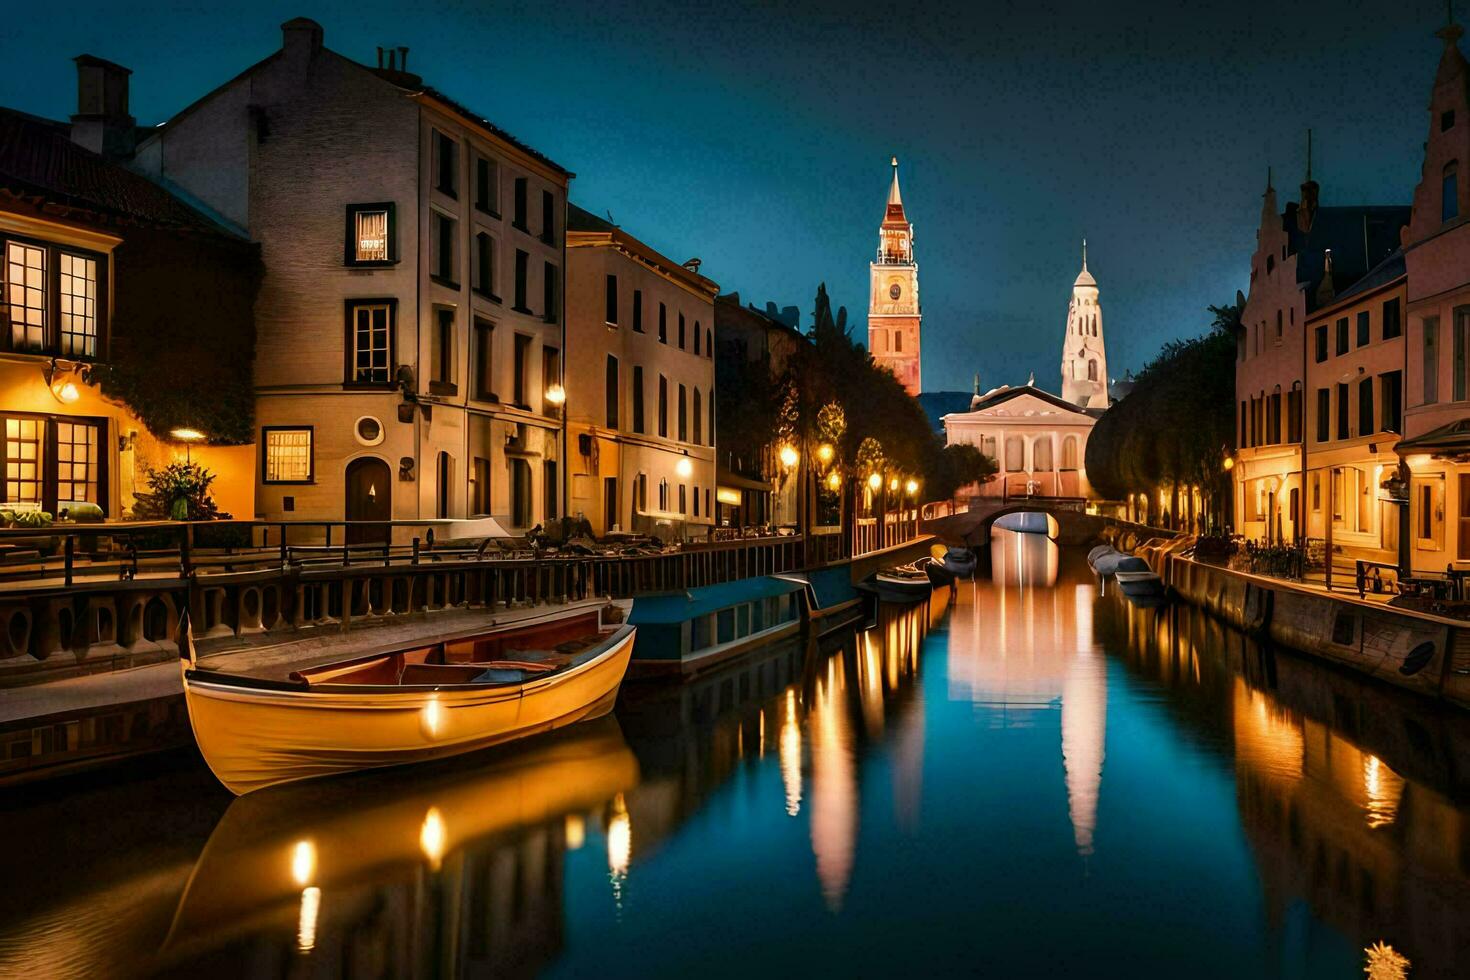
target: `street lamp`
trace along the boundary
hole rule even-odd
[[[835,470],[828,474],[827,480],[827,484],[830,490],[835,492],[840,489],[842,481],[841,475]]]
[[[867,482],[870,489],[875,492],[881,488],[882,484],[882,478],[880,474],[874,471],[869,477]]]
[[[788,470],[794,468],[798,463],[800,458],[796,449],[788,444],[782,446],[779,451],[779,458],[782,465]]]
[[[831,463],[834,457],[835,453],[834,447],[829,443],[822,443],[817,447],[816,454],[819,460],[824,466]]]
[[[914,479],[909,479],[905,485],[905,491],[911,497],[917,494],[919,487],[919,483]]]

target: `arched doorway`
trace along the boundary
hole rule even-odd
[[[361,457],[349,463],[346,470],[345,515],[347,521],[386,521],[391,519],[391,472],[387,463],[375,457]],[[350,525],[347,530],[347,543],[387,543],[390,538],[390,529],[386,527],[364,527]]]

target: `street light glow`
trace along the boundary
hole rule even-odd
[[[562,385],[554,383],[547,388],[544,395],[545,402],[553,406],[558,407],[565,403],[566,399],[566,392]]]
[[[206,437],[201,431],[192,428],[183,427],[170,430],[170,436],[177,440],[185,442],[201,441]]]
[[[687,457],[681,457],[676,464],[676,474],[681,478],[687,478],[692,475],[693,469],[692,461]]]
[[[876,491],[880,489],[882,485],[882,478],[880,474],[875,472],[868,477],[868,485],[871,490]]]
[[[834,457],[835,453],[834,447],[829,443],[823,443],[816,449],[816,454],[820,462],[824,465],[829,464]]]
[[[780,463],[788,469],[794,468],[799,461],[799,455],[795,448],[788,444],[782,446],[779,452]]]
[[[834,470],[827,476],[827,486],[833,491],[840,489],[842,481],[840,474]]]
[[[905,489],[908,495],[913,496],[917,494],[919,487],[919,483],[914,479],[909,479],[905,485]]]

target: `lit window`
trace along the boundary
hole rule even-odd
[[[7,243],[5,277],[5,300],[9,310],[12,346],[18,350],[43,348],[45,343],[46,317],[46,284],[47,270],[45,249],[13,241]]]
[[[389,264],[397,260],[394,205],[390,203],[350,204],[347,209],[346,248],[345,262],[349,265]]]
[[[97,333],[97,260],[62,252],[60,256],[60,287],[59,291],[60,309],[61,347],[63,354],[76,357],[91,357],[96,355]]]
[[[62,509],[81,503],[98,503],[98,427],[92,423],[69,421],[56,421],[57,439],[56,455],[57,461],[57,508]]]
[[[264,483],[308,483],[313,479],[313,432],[311,428],[265,428],[264,433]]]
[[[42,485],[44,420],[29,418],[6,418],[5,423],[5,438],[6,502],[11,504],[24,503],[40,505],[42,498]]]

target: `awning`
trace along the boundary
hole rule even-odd
[[[1470,456],[1470,418],[1464,418],[1450,423],[1409,439],[1400,439],[1394,450],[1401,456],[1420,454],[1427,454],[1439,457],[1459,457]]]

